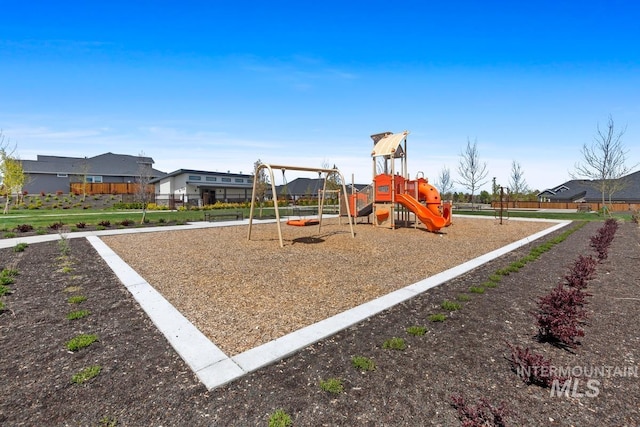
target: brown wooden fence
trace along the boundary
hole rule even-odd
[[[86,194],[137,194],[139,186],[135,183],[89,183],[85,184],[81,183],[70,183],[70,192],[77,194],[84,194],[84,193],[86,187]],[[147,191],[152,194],[155,190],[154,185],[149,185]]]
[[[507,202],[503,202],[503,207],[510,209],[557,209],[582,210],[588,205],[592,211],[598,211],[602,208],[602,203],[582,203],[560,202],[526,202],[522,201],[518,202],[511,201]],[[628,203],[614,202],[610,204],[605,204],[610,211],[621,212],[626,212],[640,209],[640,203]],[[500,202],[492,202],[492,208],[500,208]]]

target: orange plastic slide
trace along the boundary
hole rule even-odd
[[[435,213],[427,207],[423,205],[417,200],[409,194],[396,194],[396,201],[401,204],[415,214],[417,217],[425,226],[429,231],[434,232],[439,230],[447,225],[447,219],[441,215]]]

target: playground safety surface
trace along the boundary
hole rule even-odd
[[[0,424],[98,425],[101,419],[116,419],[119,425],[263,425],[274,410],[283,407],[299,425],[456,425],[457,417],[450,404],[450,394],[459,393],[474,403],[482,396],[494,403],[507,402],[514,425],[637,425],[640,419],[638,378],[603,378],[599,396],[588,398],[550,398],[548,390],[524,385],[505,363],[505,341],[543,351],[559,365],[638,366],[639,356],[637,294],[638,229],[623,223],[613,243],[609,258],[598,267],[598,276],[591,285],[593,318],[575,355],[534,342],[531,312],[536,298],[555,285],[578,254],[588,252],[588,238],[598,227],[595,222],[574,233],[563,243],[483,295],[476,295],[443,323],[428,323],[427,315],[442,311],[438,306],[486,280],[490,273],[527,253],[530,247],[520,248],[351,327],[223,387],[208,393],[85,239],[69,240],[74,261],[72,276],[57,267],[59,248],[55,242],[33,244],[23,254],[1,249],[1,262],[21,272],[2,316],[0,374],[8,380],[1,386],[4,398],[0,404]],[[328,229],[321,243],[304,243],[287,228],[283,250],[268,229],[248,243],[241,232],[236,241],[265,256],[259,265],[245,254],[227,251],[219,239],[200,230],[197,237],[209,243],[203,255],[212,261],[191,272],[191,277],[208,277],[228,284],[231,274],[221,274],[220,260],[212,256],[218,251],[245,261],[242,267],[256,278],[273,273],[262,264],[293,259],[306,273],[290,281],[311,288],[334,266],[362,266],[357,259],[386,260],[381,288],[393,282],[413,283],[414,273],[423,278],[425,265],[436,263],[440,252],[443,259],[456,257],[453,249],[444,245],[448,235],[437,236],[416,230],[374,230],[383,246],[357,245],[365,233],[358,224],[355,237]],[[170,263],[161,256],[156,265],[164,267],[164,279],[182,286],[203,286],[199,279],[183,282],[180,278],[188,259],[203,248],[192,243],[175,253]],[[66,321],[68,284],[79,284],[87,300],[83,305],[93,313],[81,323]],[[282,297],[284,277],[292,277],[286,269],[283,276],[273,277],[264,284],[281,292],[270,295],[272,312],[282,317],[297,304]],[[344,237],[357,246],[354,254],[334,249],[325,253],[329,264],[321,264],[307,252]],[[71,354],[64,349],[64,342],[77,333],[96,333],[101,340],[84,351]],[[69,376],[88,364],[99,364],[104,368],[98,377],[83,386],[70,385]],[[319,390],[318,380],[337,376],[344,380],[346,392],[336,397]],[[259,323],[260,316],[236,324],[237,351],[242,351],[245,339]],[[350,367],[350,358],[356,354],[373,358],[379,369],[363,374]],[[338,270],[339,277],[351,277],[358,285],[356,294],[373,292],[363,271]],[[410,346],[403,353],[381,349],[383,341],[393,336],[403,336]],[[424,337],[410,337],[403,329],[414,324],[426,325],[429,331]],[[463,253],[491,235],[481,233],[482,238],[456,248]],[[323,300],[321,306],[330,315],[331,300]],[[437,240],[436,249],[423,244],[425,239]],[[338,292],[336,304],[351,297]],[[444,231],[453,234],[463,223]],[[243,296],[250,298],[256,290],[244,291]],[[308,321],[313,321],[313,310],[307,310]],[[412,239],[419,234],[422,244]]]

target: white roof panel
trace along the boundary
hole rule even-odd
[[[400,145],[410,132],[405,130],[404,132],[395,134],[391,134],[387,135],[382,138],[375,144],[372,152],[372,156],[387,156],[400,157],[403,153],[403,149]]]

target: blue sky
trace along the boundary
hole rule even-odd
[[[316,167],[337,164],[348,182],[368,183],[372,180],[371,133],[409,130],[408,163],[411,176],[421,171],[434,182],[445,166],[456,180],[460,155],[468,140],[477,141],[480,158],[500,185],[509,185],[511,161],[519,161],[530,188],[542,190],[569,180],[583,144],[592,142],[598,125],[605,126],[609,115],[623,129],[629,167],[640,162],[640,8],[635,1],[450,1],[234,1],[0,1],[0,128],[23,159],[35,159],[38,154],[85,157],[109,152],[153,157],[157,169],[170,172],[180,168],[250,173],[257,158],[267,163]],[[313,174],[290,172],[286,179]]]

